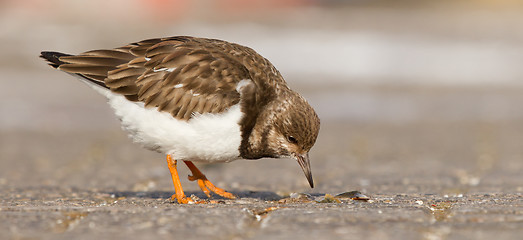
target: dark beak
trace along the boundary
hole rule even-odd
[[[297,154],[295,155],[298,163],[302,169],[309,183],[311,188],[314,188],[314,186],[310,164],[308,153],[307,153],[303,155]]]

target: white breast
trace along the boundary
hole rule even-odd
[[[108,92],[107,96],[110,104],[121,121],[123,129],[127,130],[134,141],[140,143],[145,147],[154,150],[167,154],[171,154],[174,159],[207,162],[219,162],[235,160],[239,158],[239,148],[241,141],[241,136],[239,122],[242,116],[239,104],[233,106],[227,111],[220,114],[199,114],[195,116],[188,121],[179,120],[164,112],[160,112],[155,108],[144,108],[143,104],[129,101],[123,96]]]
[[[226,162],[240,159],[239,147],[241,143],[241,135],[239,123],[243,116],[239,104],[234,105],[224,112],[219,114],[199,114],[188,121],[179,120],[164,112],[160,112],[155,108],[145,108],[143,103],[129,101],[124,97],[74,74],[72,74],[101,94],[108,98],[110,104],[121,121],[123,129],[129,132],[129,136],[136,142],[141,144],[146,148],[166,154],[171,154],[173,159],[203,162]],[[242,95],[242,88],[253,83],[247,79],[239,82],[236,90]]]

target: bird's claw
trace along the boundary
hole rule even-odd
[[[201,174],[203,175],[195,175],[191,176],[191,175],[188,176],[188,180],[193,181],[197,181],[198,184],[200,188],[206,195],[206,196],[210,198],[211,196],[210,192],[212,191],[213,192],[222,197],[230,199],[236,199],[236,196],[231,193],[228,192],[221,188],[214,186],[214,184],[207,179],[205,175]]]

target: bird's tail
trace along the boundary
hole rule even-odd
[[[78,78],[91,87],[104,95],[106,95],[107,90],[109,89],[105,84],[103,80],[104,76],[97,79],[92,76],[88,76],[82,73],[60,69],[65,72]],[[49,51],[42,51],[40,57],[46,60],[49,65],[56,69],[63,65],[67,65],[68,63],[59,59],[62,57],[68,57],[73,55],[57,52]]]
[[[59,59],[60,57],[65,56],[73,56],[71,55],[58,52],[48,51],[42,51],[40,57],[46,60],[51,67],[57,68],[61,65],[65,63]]]

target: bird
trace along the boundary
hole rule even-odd
[[[91,50],[75,55],[52,51],[42,51],[40,56],[52,67],[74,76],[105,97],[121,123],[122,127],[134,141],[147,149],[165,154],[175,190],[170,200],[183,204],[200,203],[195,197],[186,196],[180,183],[177,162],[182,160],[193,174],[188,176],[189,181],[196,181],[207,197],[211,199],[211,192],[228,199],[236,199],[235,195],[216,186],[192,163],[211,163],[228,162],[241,159],[250,160],[266,158],[293,159],[297,161],[312,189],[314,186],[309,156],[309,152],[315,143],[320,130],[320,119],[311,105],[298,93],[290,88],[280,73],[271,62],[249,47],[217,39],[183,36],[175,36],[143,40],[112,49]]]

